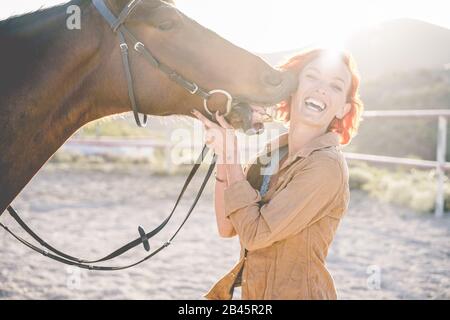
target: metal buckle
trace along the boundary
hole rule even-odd
[[[122,43],[121,42],[120,47],[122,51],[122,52],[126,52],[128,49],[128,45],[126,43]]]
[[[227,98],[226,112],[225,113],[223,116],[227,116],[230,112],[232,108],[232,103],[233,99],[231,95],[231,94],[224,90],[220,89],[217,89],[209,91],[208,95],[210,96],[216,93],[220,93],[226,96]],[[204,98],[204,108],[206,112],[212,116],[213,115],[211,111],[209,109],[207,103],[209,97],[207,98]]]
[[[135,43],[134,48],[135,51],[139,51],[138,47],[141,46],[141,47],[145,47],[145,46],[141,41],[140,43],[139,41]]]
[[[198,92],[199,88],[197,84],[195,83],[191,83],[194,85],[194,89],[192,91],[188,89],[188,91],[192,94],[196,94]]]

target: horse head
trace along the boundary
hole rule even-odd
[[[287,98],[296,86],[296,80],[291,74],[274,69],[261,58],[238,47],[189,18],[177,9],[172,1],[152,0],[145,0],[139,2],[126,18],[124,25],[150,51],[157,61],[173,70],[184,78],[192,81],[207,92],[216,89],[227,92],[239,101],[226,117],[232,125],[245,131],[253,127],[260,128],[261,124],[250,121],[252,114],[250,104],[269,106]],[[186,91],[153,65],[146,63],[135,50],[129,50],[130,67],[133,77],[135,96],[141,113],[161,116],[177,114],[191,116],[190,111],[195,108],[208,115],[207,111],[201,98]],[[120,49],[113,33],[109,30],[109,38],[111,42],[109,57],[106,68],[103,69],[103,78],[111,83],[107,86],[113,92],[122,93],[118,100],[128,111],[130,103],[126,94],[120,60]],[[219,110],[222,114],[226,112],[227,97],[223,94],[212,94],[207,102],[208,108],[211,112]],[[129,0],[110,0],[105,2],[117,17],[124,7],[130,5]]]

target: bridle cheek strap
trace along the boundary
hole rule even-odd
[[[132,77],[129,60],[129,52],[127,43],[124,34],[117,30],[123,26],[123,24],[131,12],[142,0],[133,0],[123,9],[118,18],[116,18],[109,8],[106,5],[103,0],[92,0],[93,4],[109,25],[114,32],[118,34],[119,38],[119,44],[121,52],[122,62],[126,80],[129,98],[136,123],[140,127],[145,127],[147,123],[147,116],[145,113],[142,121],[140,120],[138,107],[136,101],[134,90],[133,78]]]
[[[188,80],[178,73],[169,67],[159,62],[145,46],[142,42],[137,39],[124,25],[126,20],[130,14],[141,2],[141,0],[133,0],[124,8],[117,19],[106,5],[103,0],[93,0],[94,5],[110,26],[113,31],[118,34],[122,58],[127,85],[133,113],[136,122],[139,127],[145,126],[147,122],[147,115],[144,114],[142,122],[139,116],[139,109],[136,102],[133,80],[130,67],[129,58],[129,47],[126,40],[128,39],[133,43],[132,48],[153,66],[167,75],[169,79],[181,86],[191,94],[196,95],[203,99],[204,110],[211,115],[213,114],[209,109],[207,103],[212,94],[217,93],[223,93],[227,98],[226,112],[222,115],[227,116],[233,107],[240,102],[234,101],[233,97],[225,90],[219,89],[208,91],[202,88],[194,82]]]
[[[120,46],[123,65],[127,84],[129,99],[130,100],[136,124],[140,127],[145,127],[147,123],[147,114],[143,114],[143,121],[140,120],[139,115],[138,107],[136,101],[133,82],[129,61],[128,46],[125,39],[124,35],[120,32],[118,32],[120,42]]]

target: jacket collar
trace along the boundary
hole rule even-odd
[[[339,141],[340,139],[338,134],[334,132],[328,132],[324,134],[313,139],[305,145],[293,155],[288,156],[288,159],[285,161],[280,169],[282,169],[291,164],[295,160],[300,157],[308,157],[313,151],[332,146],[336,146],[340,149],[340,145]],[[265,153],[273,152],[282,147],[288,145],[288,132],[282,134],[276,138],[267,143],[265,147]]]

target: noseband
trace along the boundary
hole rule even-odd
[[[239,103],[226,91],[222,89],[217,89],[209,91],[206,90],[193,81],[188,80],[178,73],[169,67],[158,61],[150,51],[146,48],[144,44],[140,41],[128,30],[124,24],[131,13],[143,0],[132,0],[122,11],[117,18],[106,5],[104,0],[92,0],[93,4],[110,26],[113,32],[117,34],[119,38],[123,64],[128,88],[129,97],[134,115],[135,120],[137,125],[141,127],[145,126],[147,122],[147,114],[144,114],[142,123],[139,116],[139,110],[136,102],[134,88],[129,61],[129,47],[126,40],[128,38],[132,43],[131,47],[153,66],[164,73],[173,81],[188,91],[190,94],[200,96],[203,100],[203,105],[206,112],[212,116],[212,112],[209,110],[208,103],[209,98],[214,94],[222,94],[227,98],[226,111],[223,116],[228,115],[234,105]]]

